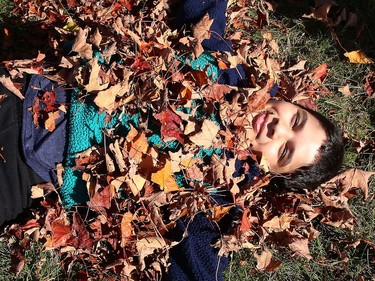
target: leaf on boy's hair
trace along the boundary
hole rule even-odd
[[[374,60],[368,57],[363,51],[359,50],[355,51],[353,51],[344,53],[344,56],[348,57],[350,63],[359,64],[373,64],[374,62]]]

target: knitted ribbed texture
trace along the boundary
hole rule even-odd
[[[218,78],[219,72],[219,70],[216,58],[212,56],[210,51],[204,51],[198,58],[194,60],[191,55],[186,58],[180,56],[176,58],[184,64],[188,64],[189,65],[195,70],[205,71],[211,81],[215,82]]]
[[[69,137],[65,162],[65,170],[63,180],[63,184],[60,192],[64,206],[68,208],[74,205],[82,204],[87,201],[88,197],[86,187],[86,182],[82,178],[82,173],[72,168],[75,164],[76,154],[85,150],[95,145],[99,145],[103,144],[104,136],[103,130],[105,129],[112,128],[119,125],[128,130],[130,129],[129,122],[138,127],[139,123],[139,115],[135,113],[132,117],[128,114],[119,115],[119,114],[112,116],[111,121],[107,123],[106,120],[106,113],[99,113],[97,107],[91,102],[81,102],[78,98],[78,91],[72,91],[71,102],[69,114],[69,124],[68,133]]]

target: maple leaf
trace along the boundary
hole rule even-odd
[[[214,143],[215,145],[215,140],[220,129],[219,125],[215,122],[207,119],[205,119],[202,124],[201,126],[201,130],[197,133],[191,136],[189,136],[189,139],[195,144],[199,146],[208,147],[212,147]]]
[[[67,219],[62,216],[54,220],[51,224],[52,240],[52,244],[54,248],[61,247],[63,247],[67,245],[67,243],[72,237],[71,227]]]
[[[171,161],[167,159],[164,167],[160,170],[154,173],[152,173],[151,177],[151,181],[159,185],[161,189],[165,191],[165,192],[169,192],[179,190],[179,188],[176,182],[172,173],[172,166]]]
[[[357,169],[349,169],[330,180],[328,181],[331,182],[338,182],[339,186],[341,186],[342,189],[341,194],[344,194],[354,188],[358,188],[361,189],[364,194],[365,199],[367,199],[368,195],[368,183],[371,176],[375,174],[375,172],[373,172],[365,171]]]
[[[184,142],[184,134],[181,128],[181,124],[182,122],[181,117],[169,108],[166,109],[166,110],[160,113],[154,115],[155,118],[161,122],[161,136],[164,141],[174,140],[175,139],[179,141],[182,145]]]

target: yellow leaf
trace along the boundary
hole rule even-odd
[[[159,185],[165,192],[169,192],[177,190],[179,190],[179,188],[172,174],[172,165],[170,160],[167,160],[165,166],[160,170],[155,173],[153,173],[151,177],[151,181]]]
[[[359,50],[357,51],[347,52],[343,55],[349,58],[350,63],[363,64],[369,64],[374,63],[374,60],[368,57],[363,51]]]
[[[222,219],[230,210],[233,206],[234,205],[226,206],[220,206],[222,205],[213,207],[212,212],[212,218],[214,221],[218,221]]]

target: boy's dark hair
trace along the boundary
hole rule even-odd
[[[296,191],[302,191],[302,189],[315,189],[321,184],[336,176],[340,169],[342,164],[344,152],[344,141],[340,130],[330,121],[324,116],[318,112],[301,106],[315,117],[316,117],[326,133],[327,139],[319,149],[316,161],[311,165],[302,167],[293,172],[293,173],[275,176],[271,179],[270,184],[271,189],[277,191],[289,190]]]

